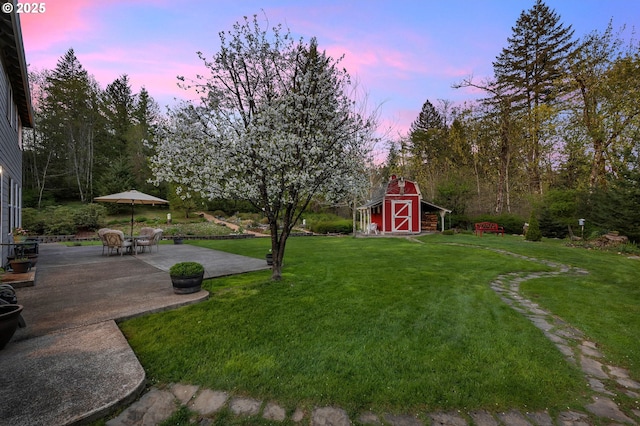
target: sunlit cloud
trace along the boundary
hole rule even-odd
[[[84,34],[99,31],[101,26],[99,17],[95,16],[88,7],[92,3],[86,0],[44,1],[46,8],[45,13],[31,14],[21,14],[20,18],[25,48],[29,53],[42,52],[61,43],[65,44],[72,40],[77,40]]]
[[[134,93],[144,86],[160,105],[174,104],[174,98],[183,99],[194,96],[177,86],[177,75],[192,78],[205,71],[195,52],[201,50],[209,57],[218,50],[218,31],[232,30],[232,24],[256,13],[260,22],[273,26],[280,23],[291,30],[294,37],[317,38],[320,48],[335,58],[344,57],[341,64],[368,95],[371,105],[379,107],[381,128],[394,136],[406,133],[426,100],[446,99],[458,103],[484,97],[482,90],[471,88],[452,89],[452,85],[472,76],[475,82],[483,83],[492,76],[492,62],[506,44],[516,20],[522,10],[531,7],[532,0],[472,2],[468,0],[452,0],[445,2],[396,2],[381,0],[310,0],[303,2],[292,0],[267,1],[263,0],[191,0],[184,2],[173,0],[47,0],[45,14],[21,16],[26,58],[32,70],[53,69],[67,50],[73,48],[82,65],[104,87],[123,74],[128,74]],[[579,37],[592,30],[605,28],[612,16],[616,25],[638,26],[640,2],[616,0],[550,0],[550,6],[556,9],[565,23],[573,25]]]

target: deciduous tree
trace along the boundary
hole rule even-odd
[[[621,36],[614,34],[611,23],[603,33],[594,32],[585,37],[581,42],[575,56],[572,60],[567,80],[574,90],[570,105],[575,126],[568,125],[568,132],[574,132],[578,128],[578,134],[582,136],[584,143],[583,151],[589,153],[591,161],[588,185],[591,190],[607,185],[607,173],[626,168],[623,157],[626,150],[634,150],[636,136],[634,134],[640,126],[640,104],[638,100],[640,93],[640,46],[633,42],[626,45]]]
[[[338,199],[362,185],[367,185],[366,176],[362,175],[365,147],[372,136],[373,120],[356,112],[354,102],[348,95],[350,78],[337,61],[320,51],[314,38],[307,44],[303,40],[295,41],[280,25],[266,31],[255,17],[234,24],[233,31],[220,33],[221,49],[210,59],[200,54],[210,74],[185,85],[194,87],[201,95],[199,104],[185,104],[171,112],[171,125],[160,139],[152,163],[157,182],[165,181],[175,183],[179,192],[196,192],[207,198],[244,198],[264,212],[270,224],[273,261],[272,278],[276,280],[282,277],[282,263],[287,240],[295,224],[313,197],[321,194],[328,199]]]

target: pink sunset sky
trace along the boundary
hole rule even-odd
[[[255,14],[268,18],[270,26],[281,23],[289,28],[294,35],[309,39],[315,36],[321,47],[334,57],[345,55],[343,64],[367,94],[369,107],[379,107],[381,127],[389,130],[390,139],[404,135],[427,99],[436,104],[439,98],[459,103],[477,98],[478,94],[466,89],[452,89],[451,85],[471,75],[479,81],[492,75],[492,62],[504,47],[521,12],[532,7],[536,0],[372,0],[272,1],[235,0],[45,0],[46,11],[41,14],[21,14],[21,21],[27,62],[33,70],[54,69],[59,59],[69,48],[73,48],[82,65],[104,87],[123,74],[127,74],[136,94],[143,85],[163,108],[190,96],[177,86],[177,76],[193,77],[205,71],[195,52],[200,51],[211,57],[219,48],[218,32],[231,29],[234,22]],[[564,26],[572,25],[577,39],[595,30],[603,31],[611,20],[616,30],[625,24],[627,37],[640,22],[640,0],[546,0],[546,4],[558,13]]]

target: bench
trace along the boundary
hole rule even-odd
[[[504,228],[500,226],[496,223],[488,222],[480,222],[475,224],[475,229],[474,233],[480,237],[485,232],[496,233],[500,233],[504,237]]]

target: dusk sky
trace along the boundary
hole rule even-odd
[[[474,99],[479,95],[466,89],[452,89],[451,85],[470,75],[479,81],[492,75],[492,62],[505,46],[520,13],[533,7],[535,0],[417,0],[370,1],[358,0],[287,1],[262,0],[45,0],[46,11],[41,14],[21,14],[21,21],[27,62],[32,70],[54,69],[59,59],[69,48],[73,48],[80,62],[103,88],[122,74],[128,74],[135,94],[143,85],[162,107],[175,104],[174,98],[185,99],[191,96],[177,86],[176,76],[192,77],[205,71],[195,52],[201,51],[210,57],[219,49],[218,31],[231,29],[234,22],[255,14],[268,18],[270,26],[281,23],[289,28],[294,35],[309,39],[315,36],[321,48],[334,57],[345,55],[343,64],[369,95],[369,105],[380,106],[381,127],[393,129],[388,137],[403,136],[427,99],[436,105],[438,98],[458,102]],[[628,36],[640,24],[640,0],[547,0],[546,4],[557,12],[565,26],[571,25],[577,38],[596,30],[603,31],[611,19],[616,30],[626,23]]]

